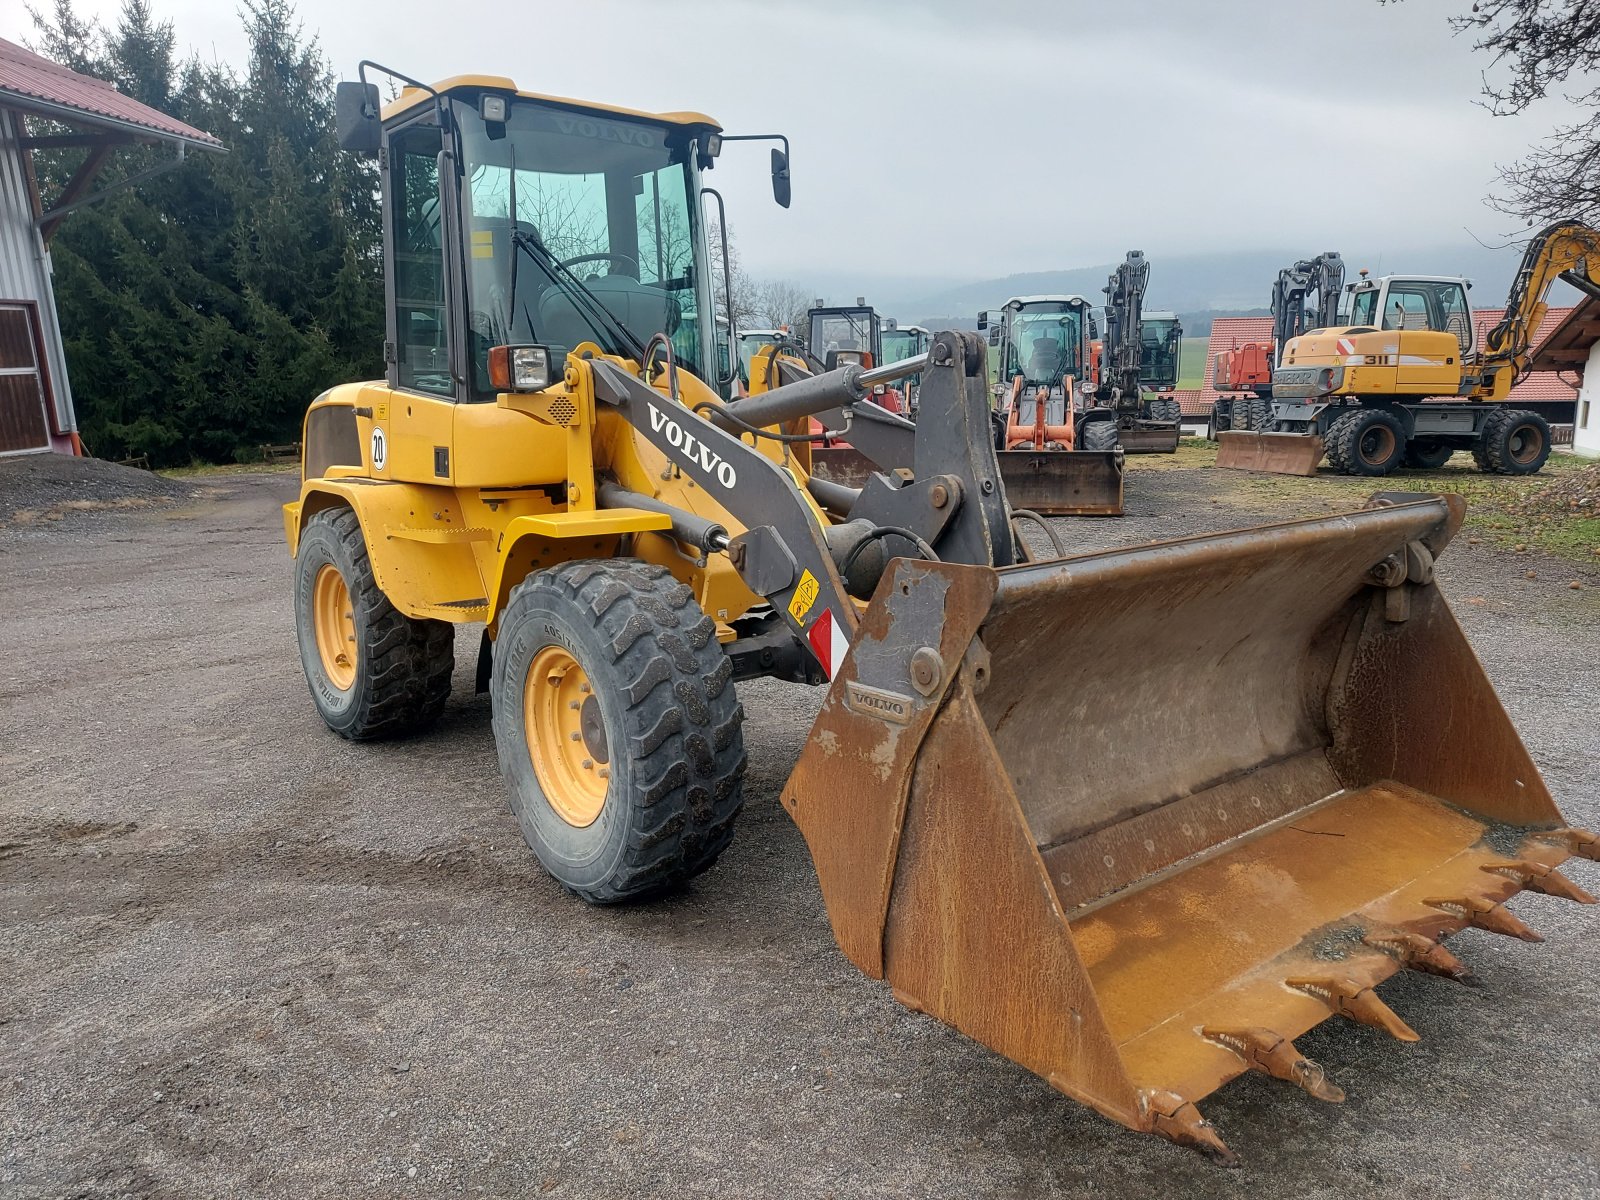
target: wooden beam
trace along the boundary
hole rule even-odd
[[[51,207],[55,210],[63,209],[74,203],[86,194],[102,167],[114,151],[114,144],[102,144],[94,147],[68,182],[61,195]],[[61,213],[40,222],[40,233],[47,247],[65,213]]]

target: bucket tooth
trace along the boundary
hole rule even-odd
[[[1203,1118],[1195,1104],[1174,1093],[1166,1091],[1146,1091],[1141,1094],[1148,1130],[1175,1143],[1197,1151],[1222,1166],[1237,1167],[1240,1161],[1222,1140],[1211,1123]]]
[[[1481,898],[1426,898],[1423,903],[1457,917],[1477,928],[1514,937],[1530,942],[1542,942],[1544,938],[1514,915],[1501,904]]]
[[[1438,942],[1418,934],[1400,931],[1390,933],[1370,934],[1363,939],[1366,944],[1394,956],[1406,968],[1453,980],[1468,986],[1477,986],[1477,979],[1461,959]]]
[[[1554,868],[1542,863],[1518,860],[1483,865],[1482,869],[1486,872],[1502,875],[1513,879],[1526,890],[1567,899],[1583,904],[1597,904],[1596,897],[1577,885]]]
[[[1318,1099],[1331,1102],[1342,1102],[1345,1098],[1344,1091],[1329,1081],[1323,1067],[1302,1055],[1288,1037],[1271,1030],[1257,1027],[1234,1030],[1204,1027],[1200,1035],[1233,1051],[1252,1069],[1296,1085]]]
[[[1570,854],[1600,862],[1600,834],[1576,828],[1562,828],[1538,836],[1561,842]]]
[[[1378,997],[1371,986],[1348,976],[1286,980],[1287,986],[1323,1000],[1333,1012],[1358,1022],[1386,1031],[1399,1040],[1410,1042],[1421,1041],[1420,1036]]]

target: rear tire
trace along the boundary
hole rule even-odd
[[[1377,408],[1357,411],[1341,419],[1338,425],[1338,453],[1339,469],[1343,474],[1372,477],[1389,475],[1402,461],[1407,440],[1401,422],[1389,412]]]
[[[1181,422],[1182,416],[1182,410],[1180,402],[1170,399],[1153,399],[1148,402],[1148,411],[1152,420],[1163,422]]]
[[[1526,475],[1538,472],[1549,457],[1551,446],[1550,426],[1543,417],[1529,410],[1501,409],[1490,414],[1485,421],[1474,455],[1481,469],[1494,473],[1508,475]]]
[[[1405,448],[1404,465],[1418,469],[1433,470],[1442,467],[1454,454],[1455,448],[1452,444],[1426,439],[1413,439]]]
[[[1090,451],[1107,451],[1114,450],[1118,444],[1118,427],[1115,420],[1095,420],[1083,426],[1083,449]]]
[[[296,555],[295,616],[301,659],[316,708],[330,729],[350,740],[372,740],[419,731],[436,722],[449,696],[454,665],[454,626],[445,621],[410,619],[395,608],[376,583],[357,514],[345,506],[314,513],[300,537]]]
[[[547,872],[589,903],[606,904],[639,899],[671,889],[711,866],[732,838],[746,762],[740,727],[743,715],[732,684],[732,666],[692,591],[659,566],[632,560],[578,560],[537,572],[512,590],[495,644],[491,689],[497,754],[522,833]]]
[[[1272,422],[1272,415],[1270,401],[1256,395],[1247,401],[1248,419],[1248,427],[1251,431],[1262,432],[1267,432]]]

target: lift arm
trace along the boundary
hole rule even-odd
[[[1558,277],[1591,297],[1600,297],[1600,232],[1581,222],[1570,220],[1555,223],[1538,232],[1529,244],[1509,293],[1505,315],[1485,336],[1481,378],[1477,394],[1487,394],[1498,400],[1527,372],[1534,336],[1547,313],[1549,289]]]

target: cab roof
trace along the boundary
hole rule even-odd
[[[434,90],[443,95],[466,91],[488,91],[513,94],[520,98],[541,101],[579,110],[620,115],[683,127],[699,126],[722,130],[721,123],[707,114],[691,111],[677,111],[660,113],[522,90],[510,78],[473,74],[449,77],[434,84]],[[428,93],[420,88],[408,86],[402,90],[398,97],[383,108],[382,118],[387,121],[406,113],[429,99]]]
[[[1044,294],[1010,298],[1002,307],[1007,309],[1045,302],[1063,303],[1083,305],[1093,307],[1092,303],[1084,297],[1077,295],[1055,294]]]

